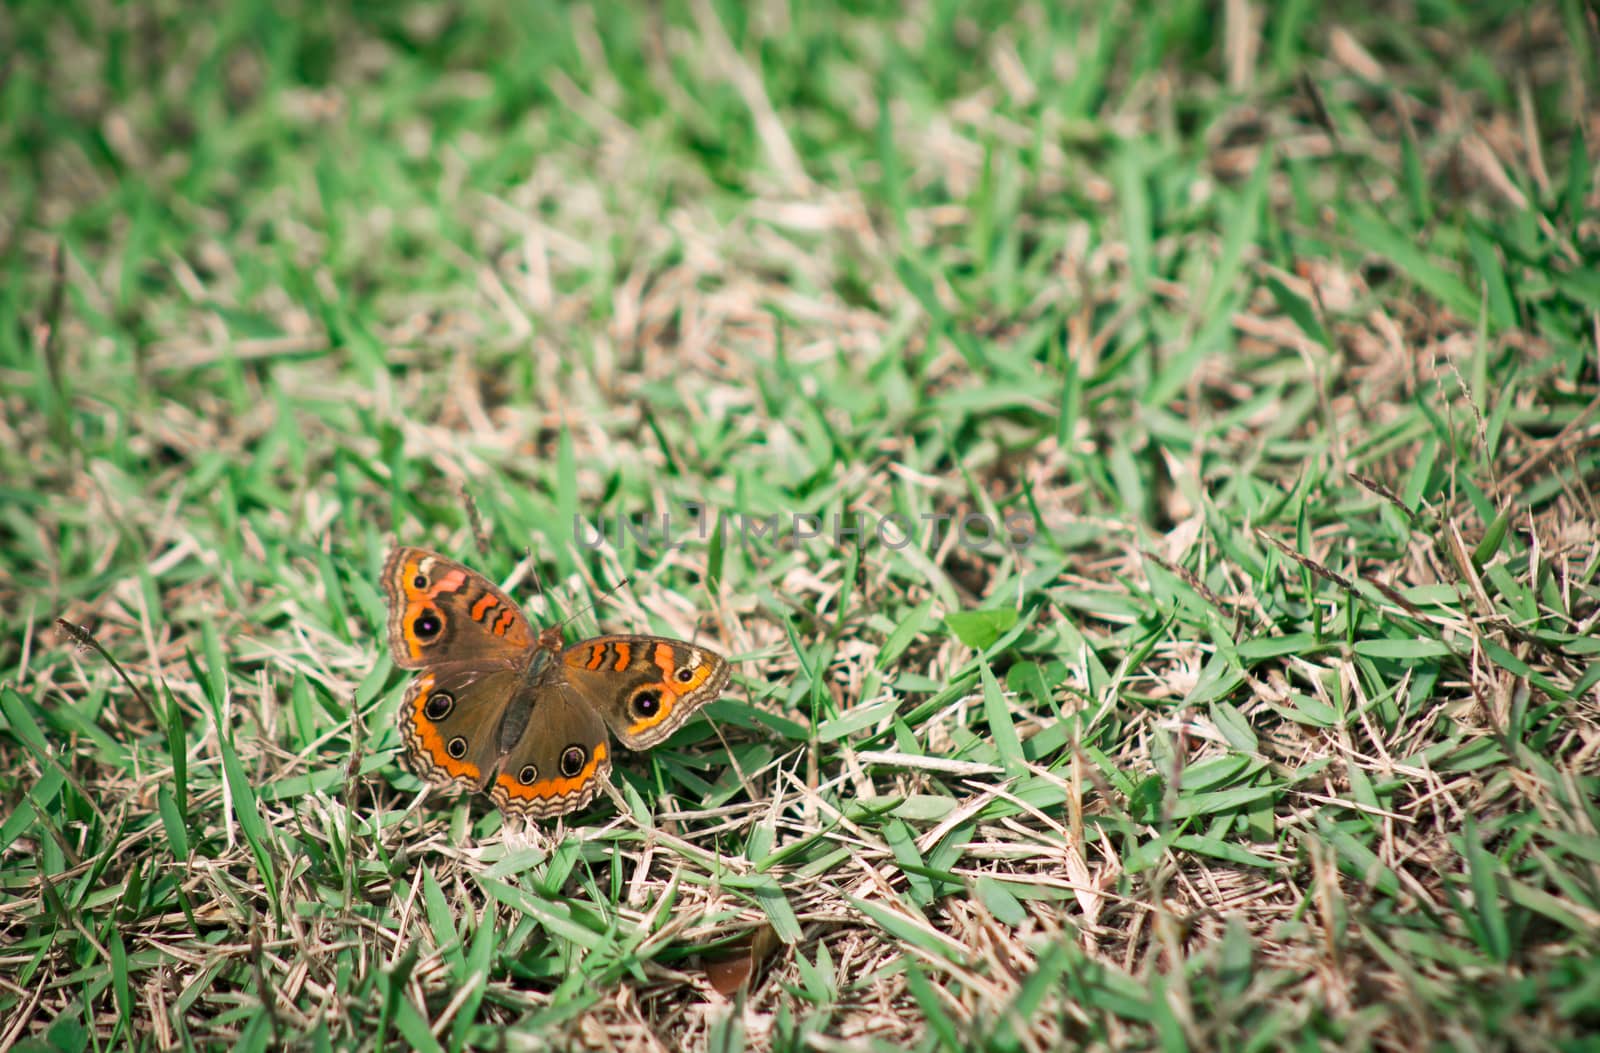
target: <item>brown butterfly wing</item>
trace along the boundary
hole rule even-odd
[[[407,766],[426,782],[481,790],[502,757],[499,731],[515,693],[519,675],[515,668],[470,663],[449,663],[425,669],[409,684],[397,717]]]
[[[539,818],[564,814],[588,804],[609,772],[611,761],[606,725],[631,749],[645,749],[663,740],[725,689],[730,667],[719,655],[679,641],[649,636],[603,636],[561,651],[558,629],[536,636],[517,606],[487,579],[454,561],[420,548],[400,547],[389,554],[381,580],[389,603],[388,634],[396,665],[422,671],[408,687],[398,717],[408,765],[429,782],[483,788],[507,812]]]
[[[623,744],[633,750],[644,750],[662,741],[725,689],[731,672],[726,660],[714,653],[676,640],[652,636],[616,635],[589,639],[561,653],[560,662],[568,689],[602,717]]]
[[[460,564],[418,547],[399,547],[389,554],[381,579],[389,606],[388,633],[394,660],[401,668],[424,668],[437,663],[482,660],[525,663],[536,638],[518,606],[486,578]]]
[[[397,718],[408,765],[421,777],[432,782],[482,788],[504,754],[499,730],[535,651],[535,639],[527,621],[515,604],[488,580],[460,564],[418,547],[399,547],[388,555],[381,580],[389,608],[388,637],[396,665],[421,671],[408,687]]]
[[[501,810],[535,818],[554,817],[583,807],[591,801],[611,768],[611,752],[604,723],[598,714],[563,681],[559,655],[554,650],[542,651],[537,661],[544,663],[521,697],[512,706],[501,730],[501,739],[507,748],[497,776],[487,789]]]

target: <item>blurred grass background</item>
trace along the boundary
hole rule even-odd
[[[741,4],[120,4],[7,4],[0,92],[0,1049],[181,1048],[1037,1049],[1583,1049],[1600,1022],[1596,547],[1600,307],[1595,10],[1581,3]],[[619,797],[549,828],[510,831],[484,799],[426,800],[394,758],[401,677],[384,652],[377,573],[390,540],[435,546],[512,585],[536,621],[697,637],[738,661],[734,687],[666,746],[618,764]],[[613,529],[599,548],[578,543],[577,520],[686,518],[691,502],[717,518],[819,516],[820,538],[652,544]],[[1034,524],[1029,544],[974,545],[921,524],[973,514]],[[832,536],[833,516],[918,523],[910,545]],[[52,623],[84,624],[141,690]]]

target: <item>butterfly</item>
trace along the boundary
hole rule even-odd
[[[489,580],[461,564],[419,547],[398,547],[388,555],[381,578],[388,605],[388,638],[396,666],[419,671],[406,690],[397,718],[407,765],[420,777],[432,784],[485,791],[507,813],[536,818],[557,817],[587,805],[608,775],[613,758],[606,727],[628,748],[640,751],[658,744],[725,689],[731,672],[725,658],[680,640],[646,635],[603,635],[566,647],[559,625],[535,633],[520,608]]]

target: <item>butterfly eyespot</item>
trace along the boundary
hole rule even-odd
[[[417,573],[412,580],[412,587],[418,590],[425,590],[428,586],[429,580],[425,574]]]
[[[443,629],[443,622],[436,611],[429,609],[420,614],[412,624],[413,633],[420,639],[427,639],[437,635]]]
[[[537,779],[537,769],[535,765],[530,764],[525,766],[520,770],[518,778],[523,785],[532,785]]]
[[[694,678],[695,670],[689,667],[679,668],[675,675],[677,680],[682,683],[688,683]]]
[[[453,709],[455,701],[452,695],[447,692],[439,691],[430,695],[424,707],[424,715],[430,720],[436,722],[444,720]]]
[[[560,766],[563,775],[568,778],[576,777],[583,769],[586,763],[588,752],[583,746],[571,745],[562,752],[560,759]]]
[[[655,688],[647,688],[639,691],[634,695],[630,703],[631,710],[636,717],[644,718],[653,717],[660,709],[660,694]]]
[[[451,758],[459,760],[466,754],[468,746],[467,740],[462,736],[456,736],[448,741],[446,745],[446,750]]]

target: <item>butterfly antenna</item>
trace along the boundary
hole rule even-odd
[[[580,615],[595,609],[602,600],[625,587],[631,579],[625,577],[615,584],[600,594],[588,605],[575,611],[560,623],[563,627]]]
[[[601,600],[626,586],[631,579],[625,577],[602,593],[591,603],[572,612],[556,623],[556,627],[564,627],[581,615],[595,608]],[[535,591],[548,610],[549,602],[530,549],[524,549],[524,560],[528,567],[528,571],[533,580]]]
[[[527,568],[527,574],[532,580],[534,590],[542,605],[548,607],[548,602],[536,561],[532,555],[531,549],[524,548],[522,562]]]
[[[528,566],[528,570],[533,582],[536,592],[542,600],[546,596],[543,588],[542,579],[539,573],[537,562],[533,557],[530,549],[524,548],[524,559]]]

